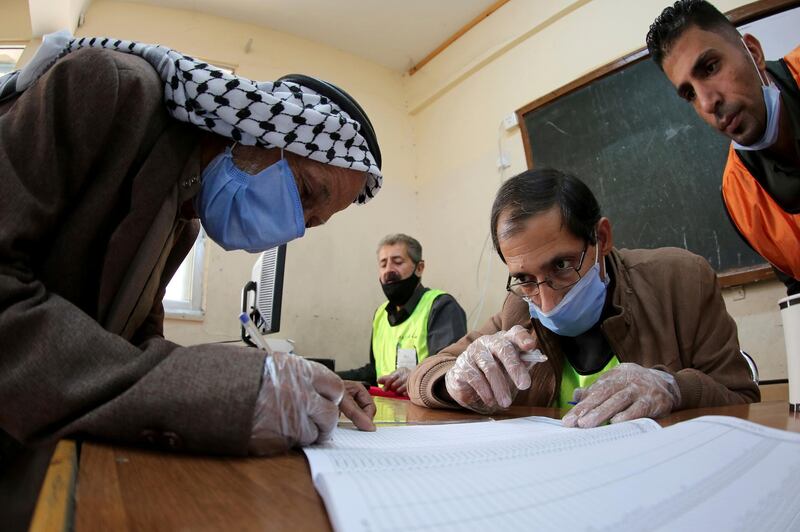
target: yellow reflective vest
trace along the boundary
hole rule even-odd
[[[414,350],[417,364],[429,356],[427,341],[428,325],[432,304],[437,297],[446,293],[442,290],[430,289],[424,292],[420,300],[409,317],[401,323],[394,326],[389,324],[386,309],[388,301],[378,308],[374,316],[372,334],[372,347],[377,377],[389,374],[396,370],[398,366],[398,349]]]
[[[560,389],[557,401],[556,407],[561,408],[572,408],[573,405],[569,404],[573,399],[574,390],[578,388],[586,388],[592,385],[602,374],[619,365],[619,360],[614,355],[602,369],[595,373],[587,375],[582,375],[577,372],[565,356]]]

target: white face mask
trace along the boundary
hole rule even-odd
[[[746,146],[739,144],[734,141],[733,145],[736,150],[751,151],[757,151],[766,149],[770,147],[776,142],[779,133],[780,103],[780,91],[777,86],[773,83],[759,70],[749,49],[745,47],[758,74],[762,84],[762,89],[765,105],[767,118],[767,122],[764,133],[761,138],[754,143]]]

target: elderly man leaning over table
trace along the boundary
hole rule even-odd
[[[727,313],[714,272],[704,259],[680,248],[614,249],[611,221],[601,215],[597,199],[580,179],[552,169],[526,171],[503,184],[494,201],[490,222],[494,247],[508,268],[507,296],[499,313],[481,328],[421,363],[409,377],[409,395],[415,404],[432,408],[466,408],[483,413],[492,413],[512,405],[574,407],[562,420],[566,426],[590,427],[642,417],[657,418],[681,409],[754,402],[760,399],[759,390],[740,351],[734,319]],[[519,357],[538,348],[548,357],[544,362],[526,362]]]
[[[353,203],[365,203],[381,188],[380,153],[371,123],[356,101],[341,89],[321,80],[294,74],[272,82],[257,82],[229,74],[169,48],[106,38],[75,38],[62,32],[47,36],[32,61],[23,69],[0,79],[0,469],[59,438],[75,437],[158,447],[176,451],[234,455],[269,455],[327,439],[336,426],[341,411],[364,430],[373,430],[374,403],[359,384],[345,382],[322,366],[296,356],[214,343],[183,347],[164,339],[162,301],[167,284],[193,244],[201,226],[223,249],[260,252],[295,239]]]

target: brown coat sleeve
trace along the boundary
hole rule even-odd
[[[411,401],[415,404],[431,408],[460,408],[458,404],[436,395],[435,390],[446,373],[454,363],[456,358],[465,351],[470,344],[481,336],[493,334],[501,330],[505,330],[516,324],[503,322],[510,301],[513,296],[509,295],[504,302],[503,309],[493,316],[478,331],[472,331],[455,343],[445,348],[437,354],[424,360],[410,375],[408,390]],[[529,322],[529,318],[523,316]]]
[[[151,324],[147,341],[131,342],[102,328],[96,318],[98,264],[85,264],[68,277],[58,267],[77,257],[101,256],[109,241],[103,226],[113,224],[121,209],[129,208],[130,199],[123,194],[95,194],[121,172],[104,171],[103,163],[125,161],[136,172],[162,130],[175,122],[166,118],[161,95],[161,84],[151,67],[141,59],[114,51],[80,50],[57,62],[47,74],[18,98],[0,106],[0,406],[0,429],[21,443],[30,444],[69,435],[82,435],[134,443],[153,443],[200,452],[246,454],[254,407],[261,379],[264,355],[255,350],[212,345],[181,347],[158,337],[158,324]],[[100,198],[90,205],[85,198]]]
[[[707,262],[700,257],[694,256],[694,262],[698,272],[693,278],[695,286],[681,286],[682,296],[694,301],[679,308],[687,314],[675,320],[684,369],[673,372],[681,392],[680,409],[705,407],[756,402],[760,400],[759,388],[750,375],[749,368],[740,351],[736,325],[732,317],[728,314],[715,273]],[[656,366],[659,370],[667,368]]]

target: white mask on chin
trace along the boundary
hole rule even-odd
[[[745,45],[745,47],[758,74],[762,84],[762,89],[765,105],[767,118],[767,122],[764,133],[761,138],[754,143],[746,146],[733,141],[733,145],[736,150],[751,151],[757,151],[766,149],[772,146],[776,141],[779,133],[780,103],[780,91],[777,86],[768,79],[766,75],[761,73],[756,64],[751,52]]]

